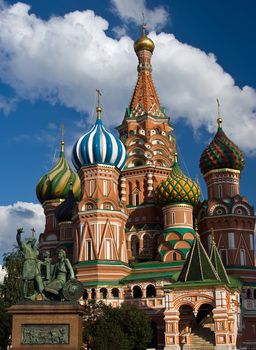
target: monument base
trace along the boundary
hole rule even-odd
[[[82,320],[83,308],[79,303],[59,302],[47,302],[42,301],[38,302],[25,302],[11,306],[8,311],[12,316],[12,350],[48,350],[52,349],[75,350],[81,350],[82,346]]]

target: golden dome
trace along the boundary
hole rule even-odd
[[[153,41],[148,37],[144,34],[134,43],[134,49],[136,53],[139,51],[143,50],[147,50],[153,53],[154,49],[155,46]]]
[[[158,203],[162,206],[175,203],[184,203],[189,204],[193,206],[199,202],[200,198],[200,189],[199,185],[188,177],[184,175],[179,166],[177,158],[177,155],[176,155],[171,174],[165,181],[162,181],[155,191],[155,197]]]

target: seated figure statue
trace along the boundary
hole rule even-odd
[[[73,269],[71,264],[68,258],[66,258],[66,252],[62,249],[61,248],[58,252],[58,261],[54,266],[53,271],[53,275],[51,280],[45,287],[45,291],[46,291],[55,295],[59,295],[61,290],[67,281],[68,281],[75,278]]]

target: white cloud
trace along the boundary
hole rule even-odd
[[[0,78],[12,87],[21,98],[33,99],[42,98],[54,103],[58,103],[89,113],[89,122],[94,119],[93,113],[96,88],[101,88],[103,95],[103,119],[107,125],[117,125],[121,122],[125,108],[128,104],[136,81],[136,73],[137,59],[133,49],[133,41],[128,36],[124,36],[119,40],[109,37],[106,33],[108,26],[107,20],[95,15],[93,11],[73,12],[61,17],[51,17],[48,21],[44,21],[29,12],[30,7],[21,2],[0,11]],[[256,91],[248,85],[240,89],[229,74],[225,73],[213,54],[207,54],[201,50],[180,42],[171,34],[161,33],[157,35],[153,31],[150,35],[155,42],[156,47],[153,57],[153,76],[163,106],[167,107],[172,119],[183,117],[197,130],[202,126],[211,132],[216,131],[216,97],[220,98],[224,122],[224,128],[229,136],[246,151],[253,152],[256,148],[256,139],[254,133],[256,121]],[[124,5],[123,1],[118,1],[119,6]]]
[[[161,29],[166,25],[168,18],[168,13],[163,6],[158,6],[151,10],[146,5],[146,0],[112,0],[114,7],[116,13],[127,23],[131,22],[141,26],[142,22],[142,12],[145,17],[145,21],[149,30],[157,30]]]
[[[15,110],[16,106],[17,99],[15,98],[5,98],[4,96],[0,95],[0,111],[1,109],[4,115],[8,115],[11,111]]]
[[[17,228],[23,227],[25,232],[23,235],[26,237],[31,235],[31,229],[35,227],[36,233],[36,237],[38,238],[40,233],[44,231],[45,219],[41,205],[32,203],[22,202],[19,201],[11,205],[4,206],[0,206],[0,220],[1,224],[0,231],[0,261],[3,254],[7,252],[11,251],[16,244],[16,232]]]

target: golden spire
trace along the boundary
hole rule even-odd
[[[61,152],[64,152],[64,125],[62,122],[61,127]]]
[[[98,97],[98,101],[96,109],[97,115],[97,119],[101,119],[101,110],[102,112],[101,103],[101,97],[102,95],[99,89],[96,89],[97,97]]]
[[[218,128],[221,129],[222,127],[222,118],[220,112],[220,103],[218,98],[216,99],[217,103],[217,118]]]

